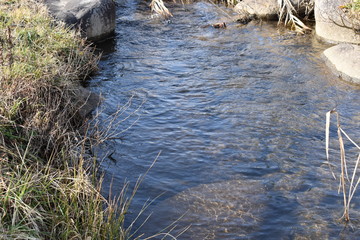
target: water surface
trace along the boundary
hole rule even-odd
[[[358,230],[347,227],[337,221],[341,216],[342,198],[337,192],[337,182],[332,179],[325,162],[324,137],[325,113],[336,107],[341,114],[343,127],[350,130],[354,139],[359,132],[360,88],[343,82],[330,72],[321,58],[321,52],[329,46],[320,42],[312,35],[299,36],[287,31],[279,31],[276,23],[256,22],[245,25],[229,23],[227,29],[213,29],[211,24],[228,19],[229,10],[201,2],[188,5],[174,4],[169,7],[175,16],[168,21],[152,18],[146,4],[131,1],[119,3],[116,37],[105,44],[106,50],[100,63],[101,71],[90,83],[90,88],[106,97],[99,117],[104,120],[120,107],[125,105],[120,127],[116,132],[126,131],[103,145],[99,154],[104,157],[102,165],[107,174],[107,182],[113,177],[113,193],[119,191],[126,179],[133,184],[137,178],[147,170],[161,150],[160,156],[142,184],[133,202],[134,214],[147,200],[157,198],[147,211],[154,214],[140,231],[150,235],[169,225],[183,213],[189,211],[178,223],[179,228],[192,224],[191,228],[177,239],[311,239],[348,239],[358,236]],[[358,200],[354,199],[353,209],[358,209]],[[332,153],[335,157],[336,145],[332,142]],[[336,136],[335,128],[331,128],[332,136]]]

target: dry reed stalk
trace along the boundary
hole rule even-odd
[[[299,33],[303,34],[306,32],[311,31],[311,28],[307,27],[296,15],[296,10],[292,4],[290,0],[278,0],[279,10],[279,21],[278,25],[284,18],[284,24],[286,25],[290,25],[293,30]],[[308,10],[307,10],[305,11],[310,11]]]
[[[173,16],[166,6],[162,0],[152,0],[150,4],[150,9],[151,7],[152,12],[154,12],[159,15],[165,18],[165,19],[169,18]]]
[[[335,114],[336,116],[337,131],[340,153],[340,161],[339,192],[341,191],[343,194],[343,198],[344,210],[342,218],[347,222],[350,221],[350,204],[360,182],[360,176],[357,177],[358,166],[360,161],[360,153],[358,155],[355,165],[352,170],[351,179],[349,179],[349,170],[346,158],[344,141],[343,136],[344,136],[360,151],[360,146],[354,142],[342,128],[340,124],[340,120],[339,113],[335,109],[326,113],[326,127],[325,131],[326,151],[326,156],[329,167],[334,178],[336,179],[335,173],[331,165],[330,160],[329,154],[330,130],[331,114]],[[354,185],[355,181],[357,183]]]

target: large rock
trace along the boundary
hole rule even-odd
[[[279,5],[278,0],[239,0],[239,2],[234,8],[235,11],[239,13],[241,17],[248,16],[255,16],[256,18],[270,20],[277,20],[279,15],[280,9]],[[306,14],[308,10],[312,8],[313,4],[313,0],[290,0],[294,10],[296,11],[293,13],[302,16]]]
[[[360,37],[359,33],[360,27],[359,21],[355,17],[351,15],[350,11],[345,9],[341,7],[351,2],[353,0],[315,0],[315,8],[316,30],[316,34],[327,41],[336,43],[341,42],[346,42],[351,43],[360,44]]]
[[[278,0],[261,0],[257,1],[251,0],[241,0],[234,8],[235,11],[240,14],[241,17],[248,16],[256,16],[257,18],[269,20],[276,20],[278,17],[279,7],[277,1]]]
[[[325,50],[323,54],[326,61],[329,66],[338,76],[347,81],[353,82],[359,84],[360,84],[360,46],[356,45],[348,44],[340,44]]]
[[[89,39],[94,41],[99,40],[107,36],[113,32],[115,28],[115,4],[113,0],[45,0],[45,4],[48,6],[50,13],[58,19],[73,27],[81,29],[83,36]]]

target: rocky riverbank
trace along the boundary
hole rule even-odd
[[[316,25],[315,30],[318,37],[327,42],[342,45],[337,45],[329,49],[324,52],[324,58],[328,66],[340,77],[344,80],[360,84],[360,53],[358,45],[360,44],[360,21],[359,14],[354,13],[351,8],[352,0],[298,0],[291,0],[291,7],[285,5],[279,6],[278,0],[266,0],[260,1],[246,0],[242,0],[234,7],[235,11],[239,13],[241,19],[249,17],[254,18],[258,18],[268,20],[278,20],[279,11],[285,11],[286,15],[288,12],[300,17],[306,17],[314,15]]]

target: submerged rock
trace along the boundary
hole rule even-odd
[[[252,180],[248,179],[236,180],[200,185],[186,190],[160,203],[154,210],[150,220],[145,227],[145,232],[155,234],[172,222],[175,229],[170,233],[176,237],[184,229],[188,228],[178,239],[206,240],[225,239],[328,239],[334,236],[340,236],[344,239],[355,239],[358,233],[359,222],[353,222],[354,230],[337,220],[341,217],[342,205],[342,196],[336,193],[336,183],[333,188],[327,182],[322,188],[312,187],[298,174],[279,177],[272,180]],[[358,207],[354,207],[352,213],[352,219],[359,219]]]
[[[333,71],[337,75],[343,79],[355,83],[360,84],[360,46],[356,45],[348,44],[339,44],[324,51],[323,55],[325,59],[327,64]]]
[[[66,24],[75,28],[80,28],[83,36],[95,41],[100,40],[105,37],[112,33],[115,29],[115,4],[113,0],[45,0],[45,4],[47,5],[50,12],[54,17],[66,23]]]
[[[296,239],[358,239],[360,232],[360,225],[359,218],[360,216],[359,205],[357,204],[358,198],[353,199],[350,209],[350,223],[346,223],[341,219],[343,211],[343,198],[342,193],[338,193],[336,181],[335,181],[332,189],[315,187],[310,190],[298,195],[297,199],[301,207],[297,210],[297,214],[302,217],[300,222],[301,228],[298,228],[296,235]],[[303,236],[310,236],[306,238]]]
[[[185,233],[181,235],[180,239],[202,239],[231,239],[232,236],[244,237],[251,233],[256,231],[262,219],[262,213],[266,205],[268,198],[266,194],[265,186],[262,181],[252,180],[240,181],[242,180],[233,180],[233,181],[205,184],[187,190],[163,202],[154,212],[153,219],[157,222],[172,222],[181,216],[181,219],[175,224],[182,227],[191,226]]]

